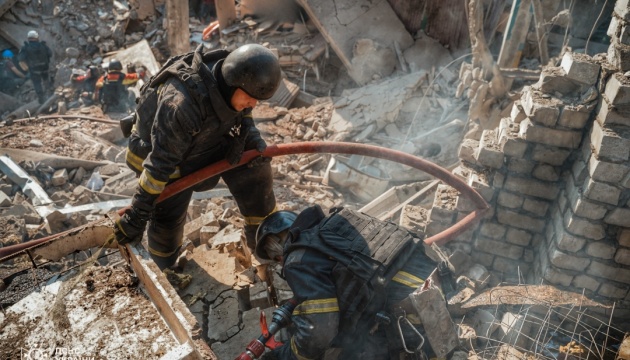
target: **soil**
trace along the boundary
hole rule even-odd
[[[158,359],[178,345],[156,309],[138,285],[138,280],[134,278],[123,268],[92,266],[80,274],[63,282],[58,281],[33,294],[26,300],[17,303],[0,315],[0,335],[3,343],[12,345],[0,347],[0,359],[17,359],[26,352],[53,355],[63,353],[93,357],[97,359]]]

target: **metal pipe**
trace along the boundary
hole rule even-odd
[[[341,142],[300,142],[299,143],[272,145],[267,147],[262,156],[271,157],[286,155],[318,153],[332,153],[369,156],[392,161],[423,171],[443,181],[456,189],[476,205],[477,209],[449,228],[424,240],[429,245],[435,243],[442,245],[467,230],[484,215],[489,208],[488,204],[479,193],[459,178],[447,170],[433,163],[410,154],[399,151],[366,144]],[[239,164],[232,166],[225,160],[209,165],[168,185],[157,200],[158,203],[209,178],[220,174],[230,169],[247,163],[262,155],[255,150],[249,150],[244,153]],[[0,261],[7,260],[9,256],[14,257],[16,253],[35,246],[39,246],[58,237],[92,226],[103,220],[98,220],[89,224],[44,238],[16,245],[0,248]],[[127,208],[119,209],[117,214],[122,215]]]

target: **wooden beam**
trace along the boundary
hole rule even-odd
[[[233,0],[215,0],[215,6],[219,24],[220,31],[226,29],[231,25],[236,22],[237,18],[236,16],[235,1]]]
[[[167,30],[167,38],[170,55],[173,56],[189,52],[190,50],[189,16],[189,12],[188,1],[170,0],[166,0]]]
[[[182,345],[187,344],[191,346],[186,348],[187,354],[179,354],[179,359],[216,359],[216,356],[202,337],[203,329],[159,268],[151,259],[147,251],[139,243],[134,246],[127,244],[125,248],[129,257],[130,264],[139,280],[143,285],[149,297],[176,339]]]
[[[514,0],[507,26],[504,36],[502,45],[498,60],[499,67],[504,68],[518,68],[520,63],[521,58],[529,28],[532,16],[531,7],[531,0]],[[509,90],[511,87],[512,81],[507,79],[506,84]]]
[[[549,60],[547,34],[545,23],[543,15],[543,8],[540,0],[532,0],[532,4],[534,16],[535,26],[541,65],[544,66],[549,62]]]

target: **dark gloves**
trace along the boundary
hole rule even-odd
[[[142,214],[142,211],[137,211],[133,206],[125,211],[121,218],[116,221],[114,231],[115,238],[120,246],[134,241],[141,238],[144,232],[149,216]]]
[[[134,241],[141,238],[144,232],[147,223],[153,210],[155,201],[157,199],[158,195],[149,194],[140,187],[138,187],[131,206],[115,223],[114,230],[115,237],[119,245],[123,245]]]
[[[254,149],[261,153],[265,151],[267,144],[261,136],[259,130],[255,127],[253,119],[249,117],[245,117],[241,122],[240,131],[234,135],[231,146],[228,150],[226,157],[231,166],[240,162],[242,156],[244,151]]]

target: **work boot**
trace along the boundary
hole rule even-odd
[[[253,254],[256,246],[256,234],[258,227],[258,225],[245,225],[244,227],[244,231],[247,245],[251,252]]]

